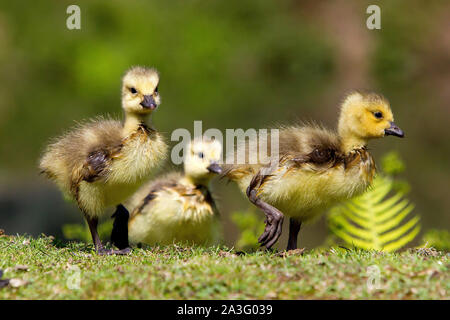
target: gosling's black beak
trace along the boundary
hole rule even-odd
[[[222,168],[215,162],[214,162],[210,164],[207,168],[208,171],[212,173],[220,174],[222,172]]]
[[[155,101],[152,95],[144,95],[144,99],[143,100],[140,104],[142,107],[153,110],[156,109],[157,106]]]
[[[403,138],[404,137],[404,133],[395,123],[391,122],[390,123],[391,126],[387,129],[385,129],[385,135],[391,135]]]

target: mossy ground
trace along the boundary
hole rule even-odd
[[[238,254],[233,250],[222,247],[204,248],[177,245],[143,249],[135,248],[129,256],[97,256],[90,245],[82,243],[62,244],[50,237],[7,236],[0,236],[0,268],[4,273],[2,279],[12,279],[9,284],[0,289],[0,299],[449,299],[450,279],[450,255],[428,249],[412,249],[399,253],[385,253],[333,248],[327,250],[297,251],[287,253],[266,252],[260,251],[247,254]],[[370,283],[375,287],[370,291]]]

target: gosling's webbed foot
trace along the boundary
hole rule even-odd
[[[132,251],[133,250],[129,247],[126,248],[118,250],[102,248],[97,249],[97,254],[100,255],[126,255],[131,253]]]
[[[132,250],[132,248],[131,247],[127,247],[119,250],[113,250],[113,254],[120,255],[126,255],[131,254]]]
[[[265,246],[268,250],[275,244],[281,235],[282,231],[282,227],[284,218],[283,216],[276,212],[272,212],[270,216],[269,213],[267,216],[265,229],[262,235],[258,238],[258,242],[259,242],[261,246]]]
[[[257,196],[256,190],[249,188],[247,190],[247,195],[250,201],[263,211],[266,216],[265,224],[266,223],[265,229],[263,233],[258,240],[261,246],[265,246],[268,250],[274,245],[279,238],[282,232],[282,228],[284,217],[282,213],[279,210],[263,201],[259,198]]]

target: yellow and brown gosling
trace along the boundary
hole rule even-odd
[[[218,213],[208,184],[214,175],[221,173],[221,168],[218,163],[221,158],[221,144],[217,140],[197,139],[188,144],[187,153],[184,158],[184,174],[173,172],[157,180],[150,182],[139,189],[124,205],[130,210],[130,218],[128,224],[128,239],[124,238],[126,231],[127,216],[123,215],[116,218],[112,235],[112,239],[115,245],[120,248],[128,246],[127,240],[135,244],[141,243],[151,245],[160,244],[165,245],[177,242],[185,242],[203,245],[211,244],[217,241],[219,236],[218,219]]]
[[[127,71],[123,78],[122,91],[122,105],[125,115],[124,122],[108,119],[98,118],[81,125],[57,139],[47,147],[40,161],[40,168],[45,175],[56,183],[66,197],[75,201],[87,220],[96,250],[100,254],[127,253],[129,249],[120,251],[114,250],[106,250],[102,245],[97,232],[98,218],[105,214],[105,208],[112,206],[117,206],[116,214],[126,210],[121,203],[134,193],[166,156],[167,146],[162,136],[147,122],[150,116],[160,103],[160,97],[158,92],[159,76],[154,68],[134,67]]]
[[[368,140],[391,135],[404,137],[402,130],[394,124],[393,114],[387,100],[382,96],[372,93],[353,92],[346,97],[342,104],[338,124],[337,133],[315,125],[286,127],[279,129],[279,156],[268,165],[258,164],[241,164],[227,165],[224,169],[224,176],[237,182],[241,190],[245,192],[250,201],[266,214],[266,227],[259,239],[260,244],[269,248],[275,244],[281,234],[284,215],[290,216],[288,250],[297,248],[297,238],[302,223],[316,216],[328,206],[334,202],[350,198],[364,192],[371,183],[375,173],[375,163],[367,148]],[[258,152],[250,150],[246,152]]]

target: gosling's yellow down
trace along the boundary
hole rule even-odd
[[[250,201],[266,214],[266,227],[259,239],[260,244],[269,248],[275,244],[281,234],[284,215],[290,216],[288,250],[297,248],[297,238],[302,223],[316,216],[326,207],[334,202],[350,198],[364,192],[371,183],[375,173],[375,163],[367,148],[368,140],[389,135],[404,137],[404,132],[394,124],[393,114],[387,100],[380,95],[372,93],[353,92],[346,97],[341,106],[337,133],[314,125],[284,127],[279,130],[279,156],[275,159],[270,159],[270,164],[262,165],[263,154],[248,147],[246,152],[257,152],[259,156],[256,164],[233,164],[224,166],[224,175],[237,182],[241,190],[245,192]]]
[[[219,233],[218,222],[218,213],[210,190],[209,183],[214,174],[221,174],[221,168],[218,163],[221,157],[221,143],[216,140],[196,139],[187,146],[187,153],[184,158],[184,174],[172,172],[163,177],[145,185],[125,203],[131,214],[128,224],[128,238],[131,243],[144,243],[150,245],[160,244],[165,245],[180,241],[204,245],[211,244],[218,240]],[[127,220],[126,211],[121,216],[117,215],[112,235],[113,243],[120,248],[129,246],[123,235],[127,233],[125,224]]]
[[[122,105],[125,115],[124,122],[101,118],[93,120],[81,125],[57,139],[47,147],[40,161],[40,168],[45,175],[56,183],[66,197],[75,201],[87,220],[96,250],[100,254],[125,253],[118,251],[104,249],[97,233],[98,218],[104,214],[107,207],[116,206],[118,211],[126,210],[120,204],[136,191],[141,184],[146,181],[151,173],[162,161],[166,157],[167,146],[162,136],[147,122],[150,116],[160,103],[160,97],[158,92],[159,76],[154,68],[134,67],[127,71],[122,80]]]

